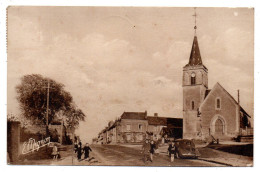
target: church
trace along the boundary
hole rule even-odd
[[[251,127],[249,120],[250,116],[246,112],[240,105],[238,95],[238,100],[234,99],[223,87],[220,83],[216,83],[212,89],[208,89],[208,71],[207,67],[203,64],[199,48],[198,39],[196,35],[196,25],[194,26],[195,34],[188,64],[183,67],[183,77],[182,81],[183,93],[183,138],[190,139],[198,139],[202,140],[213,137],[217,139],[229,139],[238,137],[243,132],[247,131]]]

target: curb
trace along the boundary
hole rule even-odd
[[[224,165],[233,167],[233,165],[231,164],[226,163],[212,160],[199,158],[197,159],[200,160],[213,163]]]

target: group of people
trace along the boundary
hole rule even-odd
[[[153,140],[149,141],[147,138],[144,143],[142,148],[142,152],[144,157],[144,161],[146,164],[146,161],[151,161],[152,163],[153,159],[153,156],[155,152],[155,149],[157,149],[157,147],[154,141]],[[172,141],[170,145],[169,143],[168,152],[170,157],[170,161],[172,162],[174,161],[175,151],[176,149],[174,141]]]
[[[83,154],[84,154],[84,158],[85,160],[89,160],[89,154],[91,150],[92,152],[92,149],[90,148],[88,143],[87,142],[83,148],[82,149],[82,144],[80,140],[79,143],[77,143],[75,142],[74,146],[74,150],[77,155],[77,159],[80,161],[82,158],[81,159],[82,155]]]

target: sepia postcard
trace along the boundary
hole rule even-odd
[[[7,164],[12,165],[69,165],[92,166],[136,166],[223,167],[238,166],[253,167],[254,119],[254,8],[176,7],[120,7],[20,6],[8,6],[7,11],[7,89]]]

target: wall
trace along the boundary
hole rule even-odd
[[[20,122],[8,122],[7,125],[7,150],[9,157],[11,163],[18,161],[19,156],[21,152],[20,147]]]
[[[197,124],[198,126],[198,121],[199,119],[197,117],[198,112],[197,110],[200,106],[200,105],[204,98],[206,89],[207,88],[202,85],[197,85],[193,86],[187,86],[183,87],[183,131],[183,138],[187,138],[188,139],[192,138],[197,137],[198,131]],[[193,111],[191,103],[193,100],[195,104],[194,109]]]
[[[220,86],[216,86],[210,93],[200,109],[201,110],[202,130],[203,135],[206,136],[210,134],[214,135],[214,127],[215,121],[218,117],[224,120],[224,132],[226,136],[230,136],[230,137],[234,136],[238,134],[238,130],[237,117],[236,119],[238,107],[234,101]],[[216,98],[220,98],[221,100],[221,109],[216,109]]]
[[[117,132],[119,136],[118,140],[121,142],[142,142],[146,137],[146,133],[148,124],[147,120],[143,120],[129,119],[121,119],[119,130],[118,132]],[[127,130],[127,125],[129,125],[131,126],[130,130]],[[139,123],[140,124],[142,125],[142,129],[140,131],[139,127]]]

